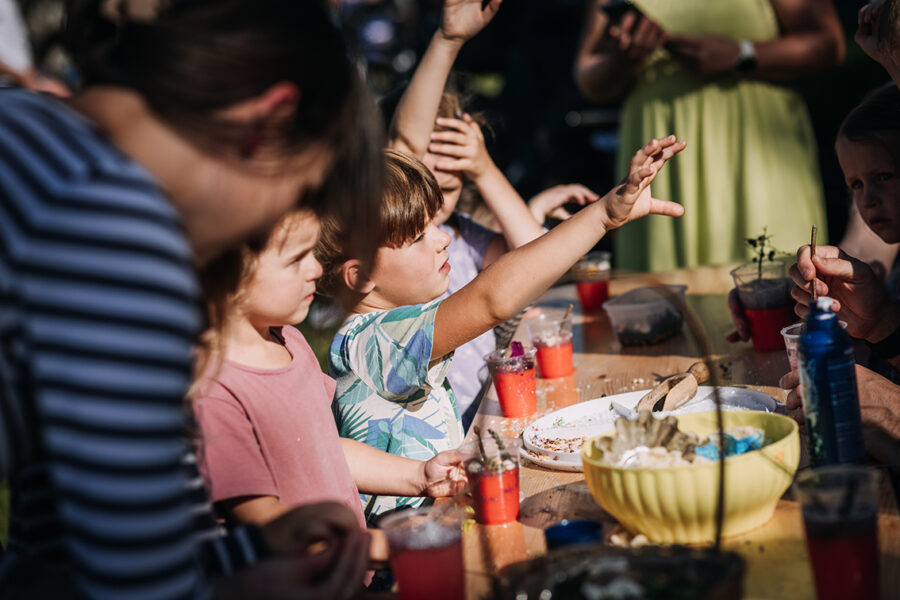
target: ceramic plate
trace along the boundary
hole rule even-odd
[[[649,390],[640,390],[587,401],[551,413],[535,421],[524,430],[521,456],[531,462],[547,468],[570,471],[582,471],[580,449],[585,440],[610,431],[619,415],[634,419],[637,415],[634,409],[638,402]],[[744,388],[724,387],[719,389],[724,410],[753,410],[784,413],[784,407],[767,394]],[[712,386],[700,386],[694,398],[676,411],[655,413],[659,416],[715,411]]]

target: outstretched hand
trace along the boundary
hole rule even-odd
[[[607,231],[617,228],[626,223],[651,214],[671,216],[681,216],[684,212],[683,206],[673,202],[652,198],[650,185],[663,165],[676,154],[685,148],[686,142],[677,140],[673,134],[665,138],[652,140],[635,154],[629,166],[629,173],[623,182],[600,200],[605,203],[606,217],[604,224]]]
[[[482,30],[493,18],[499,9],[502,0],[492,0],[482,9],[482,0],[445,0],[443,10],[440,31],[445,39],[463,42],[469,40]]]
[[[468,481],[462,462],[462,457],[456,450],[449,450],[438,454],[423,464],[424,476],[424,494],[430,497],[436,497],[453,496],[464,489]]]
[[[539,193],[528,201],[528,207],[537,222],[542,224],[548,216],[563,221],[573,216],[562,206],[567,203],[576,203],[582,206],[597,201],[600,197],[588,188],[580,184],[569,184],[567,185],[558,185],[547,189]]]
[[[791,294],[797,303],[795,310],[797,315],[804,318],[808,314],[812,291],[812,281],[816,279],[817,295],[831,297],[835,302],[833,308],[841,319],[847,322],[847,331],[852,337],[877,341],[885,336],[880,333],[885,327],[890,334],[893,321],[892,305],[880,282],[867,264],[848,255],[835,246],[817,246],[815,256],[811,256],[810,247],[806,244],[797,251],[797,263],[790,268],[790,275],[794,283]]]

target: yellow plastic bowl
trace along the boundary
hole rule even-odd
[[[718,462],[663,468],[619,468],[600,463],[592,440],[583,446],[582,457],[586,482],[598,504],[632,533],[641,533],[654,543],[701,543],[714,541],[719,468]],[[725,504],[723,536],[740,534],[763,524],[770,519],[778,500],[790,485],[798,464],[800,453],[798,426],[792,419],[778,414],[750,411],[727,411],[723,413],[724,428],[747,425],[763,429],[770,443],[759,450],[725,459]],[[678,417],[679,429],[697,434],[701,439],[717,428],[715,412],[682,415]]]

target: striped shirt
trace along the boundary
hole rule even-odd
[[[17,89],[0,90],[0,477],[10,485],[12,506],[10,538],[0,573],[15,573],[16,565],[33,558],[62,561],[69,566],[82,593],[88,598],[194,598],[208,595],[203,552],[226,571],[230,556],[254,560],[252,544],[237,550],[218,540],[201,545],[202,538],[215,538],[211,511],[187,442],[191,427],[183,399],[191,377],[192,346],[200,324],[199,295],[192,257],[179,216],[145,169],[118,151],[85,119],[56,100]]]

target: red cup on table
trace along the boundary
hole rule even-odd
[[[525,348],[523,354],[512,357],[509,349],[499,349],[487,355],[485,359],[492,377],[503,415],[508,418],[529,416],[535,413],[537,409],[536,397],[535,348]]]
[[[785,349],[785,341],[781,333],[782,329],[792,324],[795,319],[789,293],[789,280],[785,276],[785,266],[782,260],[764,261],[760,263],[747,263],[736,268],[731,271],[744,314],[749,321],[753,346],[757,352],[766,352]]]
[[[604,302],[609,299],[609,284],[611,260],[611,252],[599,251],[587,254],[575,264],[572,270],[573,277],[576,283],[576,291],[582,307],[585,312],[593,312],[600,311]]]
[[[543,313],[525,321],[533,345],[536,350],[538,366],[542,378],[556,378],[571,375],[574,371],[573,357],[572,324],[571,315],[561,316],[555,316]]]
[[[474,503],[476,522],[487,525],[499,525],[515,521],[519,513],[519,451],[521,442],[518,438],[500,437],[501,447],[493,436],[483,435],[481,442],[469,442],[461,446],[459,451],[462,456],[471,487]]]
[[[877,470],[855,465],[837,465],[801,471],[796,477],[793,492],[801,507],[807,546],[818,600],[879,599],[879,556],[877,535],[879,483]]]
[[[385,533],[389,545],[391,569],[397,581],[399,600],[417,600],[423,598],[439,600],[465,600],[462,541],[462,516],[460,511],[439,506],[431,506],[425,508],[397,512],[387,516],[379,522],[379,526]]]

